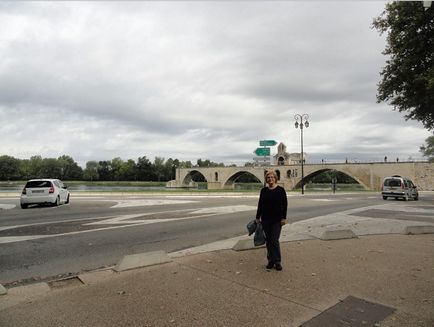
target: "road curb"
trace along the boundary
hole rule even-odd
[[[266,245],[256,246],[255,246],[252,238],[248,238],[250,239],[243,239],[238,241],[232,248],[232,250],[237,251],[252,250],[250,249],[264,248],[265,246]]]
[[[127,270],[139,268],[154,265],[171,262],[172,260],[165,251],[155,251],[153,252],[149,252],[130,255],[125,255],[113,269],[117,272],[121,272]]]
[[[346,239],[357,238],[357,235],[350,229],[328,229],[323,232],[319,238],[322,240],[333,240]]]
[[[434,226],[432,225],[422,225],[420,226],[407,226],[404,231],[404,234],[410,235],[429,234],[434,234]]]
[[[7,290],[1,283],[0,285],[0,295],[5,295],[7,294]]]

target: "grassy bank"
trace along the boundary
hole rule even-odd
[[[165,188],[166,182],[134,181],[96,181],[92,182],[88,181],[65,181],[71,191],[76,192],[133,192],[137,193],[150,192],[181,193],[209,193],[240,192],[257,193],[264,186],[260,183],[236,183],[233,189],[227,189],[207,190],[207,183],[198,183],[198,188],[194,189],[188,188]],[[0,191],[16,191],[21,189],[24,185],[26,181],[0,181]],[[309,183],[305,185],[305,192],[332,192],[330,184]],[[356,192],[367,191],[359,184],[337,184],[337,193],[342,192]],[[296,193],[302,191],[299,189],[295,189],[290,192]]]
[[[322,192],[320,191],[328,192],[332,191],[332,188],[331,184],[327,183],[309,183],[305,185],[305,191],[307,191]],[[337,192],[341,191],[348,192],[355,192],[370,191],[363,188],[363,186],[359,184],[336,184],[336,190]]]

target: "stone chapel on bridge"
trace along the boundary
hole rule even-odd
[[[277,148],[277,154],[273,156],[275,165],[286,165],[297,164],[301,163],[300,154],[301,153],[287,153],[286,150],[286,146],[281,142],[279,144]],[[303,159],[306,160],[306,153],[303,153]]]

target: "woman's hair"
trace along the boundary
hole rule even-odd
[[[270,175],[274,176],[275,179],[277,183],[278,180],[278,177],[275,171],[273,170],[268,171],[265,175],[265,179]]]

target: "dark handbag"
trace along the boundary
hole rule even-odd
[[[254,245],[256,246],[260,246],[265,244],[266,243],[266,239],[264,231],[261,223],[257,224],[257,225],[254,237]]]
[[[257,226],[256,220],[255,219],[251,221],[247,224],[247,227],[246,225],[249,234],[248,234],[249,236],[253,234],[254,233],[255,233]]]

